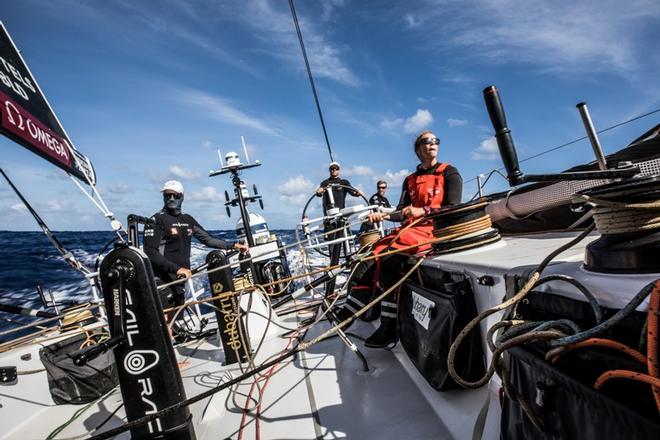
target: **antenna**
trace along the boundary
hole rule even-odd
[[[247,151],[246,144],[244,140],[244,138],[241,134],[241,139],[245,155],[246,159],[246,163],[249,164],[249,159]]]
[[[599,139],[588,110],[587,104],[584,101],[575,105],[578,109],[589,138],[593,150],[600,170],[607,170],[607,163],[603,153]]]
[[[218,148],[217,151],[219,159],[221,166],[221,168],[224,167],[223,161],[221,153],[220,148]]]

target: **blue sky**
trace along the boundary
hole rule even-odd
[[[329,160],[287,1],[250,0],[202,1],[142,1],[4,0],[0,15],[77,148],[93,160],[102,195],[115,215],[124,222],[128,213],[151,215],[162,206],[158,188],[167,178],[179,178],[187,188],[184,207],[208,229],[233,229],[237,212],[228,220],[222,205],[224,189],[231,189],[227,177],[208,178],[208,170],[219,168],[216,149],[241,151],[240,135],[245,136],[251,160],[259,159],[264,165],[243,175],[248,184],[256,183],[265,199],[265,214],[272,228],[291,228],[299,218],[302,206],[326,174]],[[500,166],[481,90],[492,83],[499,87],[520,159],[585,135],[575,104],[586,101],[598,129],[660,107],[660,25],[660,3],[655,0],[608,1],[464,0],[361,1],[355,0],[296,0],[296,6],[335,158],[342,163],[342,175],[370,195],[378,178],[390,181],[389,199],[398,200],[401,181],[417,164],[410,145],[417,131],[430,127],[441,137],[440,159],[456,166],[464,176],[466,199],[476,191],[474,176]],[[61,171],[2,137],[0,163],[53,230],[107,230],[107,222]],[[587,140],[522,164],[524,172],[553,172],[594,159]],[[37,226],[5,184],[0,184],[0,230],[33,230]],[[659,121],[658,114],[601,136],[605,152],[614,152]],[[493,178],[485,190],[490,193],[506,188],[504,181]]]

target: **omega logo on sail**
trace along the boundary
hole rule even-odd
[[[46,153],[56,159],[60,162],[68,165],[70,164],[69,147],[66,141],[55,134],[20,106],[14,103],[0,91],[0,96],[3,100],[3,106],[5,111],[2,111],[2,126],[13,133]]]

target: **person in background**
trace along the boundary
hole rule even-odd
[[[460,204],[462,195],[462,179],[457,169],[450,164],[438,162],[437,158],[440,141],[432,131],[424,131],[418,135],[413,144],[415,153],[420,162],[415,172],[406,177],[403,183],[401,197],[396,211],[390,214],[380,213],[369,213],[369,220],[375,223],[384,220],[403,222],[403,227],[397,229],[374,244],[373,251],[376,255],[390,249],[400,249],[417,244],[423,244],[400,253],[376,259],[374,263],[359,263],[349,287],[348,297],[343,307],[336,311],[338,318],[341,322],[351,317],[366,304],[370,301],[374,294],[379,294],[395,284],[401,275],[402,268],[409,255],[428,250],[432,247],[428,242],[434,238],[432,221],[428,219],[410,226],[412,222],[444,207]],[[397,325],[397,293],[395,290],[381,301],[381,326],[365,340],[365,346],[375,348],[384,348],[398,342]]]
[[[178,278],[188,278],[192,277],[190,258],[192,236],[210,248],[227,250],[234,249],[244,252],[248,252],[248,246],[240,243],[230,243],[224,240],[213,237],[190,215],[182,212],[182,203],[184,199],[184,189],[182,184],[175,180],[166,181],[162,190],[164,207],[150,218],[154,221],[144,227],[144,250],[150,261],[155,275],[161,284],[171,282]],[[185,290],[184,283],[180,283],[161,290],[161,299],[164,308],[183,305],[185,297]],[[174,314],[170,312],[168,319]]]
[[[316,191],[316,196],[319,197],[323,196],[323,209],[324,215],[327,215],[327,210],[333,207],[341,209],[345,208],[345,202],[346,194],[349,194],[355,197],[365,196],[363,192],[359,190],[348,188],[353,186],[351,184],[348,180],[340,178],[340,164],[337,162],[332,162],[329,166],[330,177],[322,181]],[[334,203],[334,207],[328,193],[328,192],[332,192]]]
[[[385,193],[387,189],[387,182],[383,180],[379,180],[377,183],[377,192],[369,198],[369,205],[375,205],[381,207],[390,208],[391,206],[389,200],[385,197]],[[373,223],[367,221],[361,225],[360,232],[365,232],[373,229]]]
[[[316,191],[316,197],[323,197],[323,210],[324,216],[327,216],[330,209],[341,209],[345,208],[345,204],[346,194],[356,197],[364,197],[364,193],[356,189],[351,189],[352,185],[348,180],[340,178],[340,164],[337,162],[330,162],[329,167],[330,177],[322,181]],[[323,225],[324,240],[329,241],[342,238],[344,233],[345,219],[341,216],[324,219]],[[348,255],[348,248],[345,242],[343,243],[338,242],[330,245],[328,249],[330,260],[329,265],[336,265],[339,261],[342,250],[343,249],[345,255]],[[326,293],[334,291],[335,279],[328,281],[325,287]]]

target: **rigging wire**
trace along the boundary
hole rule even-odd
[[[334,162],[331,146],[328,137],[327,132],[322,113],[314,81],[305,48],[293,0],[289,0],[289,4],[301,48],[307,71],[315,102],[323,131],[331,162]]]
[[[579,138],[551,148],[534,155],[518,161],[520,163],[525,162],[546,154],[574,144],[583,140],[588,139],[588,136],[584,136]],[[660,112],[660,108],[656,109],[648,112],[634,117],[630,119],[621,122],[608,127],[604,129],[598,130],[597,133],[600,134],[638,120],[656,113]],[[470,179],[463,182],[468,183],[477,179],[477,176]],[[505,170],[503,166],[492,171],[498,171]]]
[[[38,214],[13,183],[4,171],[0,167],[0,172],[10,186],[22,202],[25,207],[33,217],[47,238],[59,252],[67,263],[76,270],[86,275],[91,274],[91,270],[78,260],[59,240],[45,222]]]

